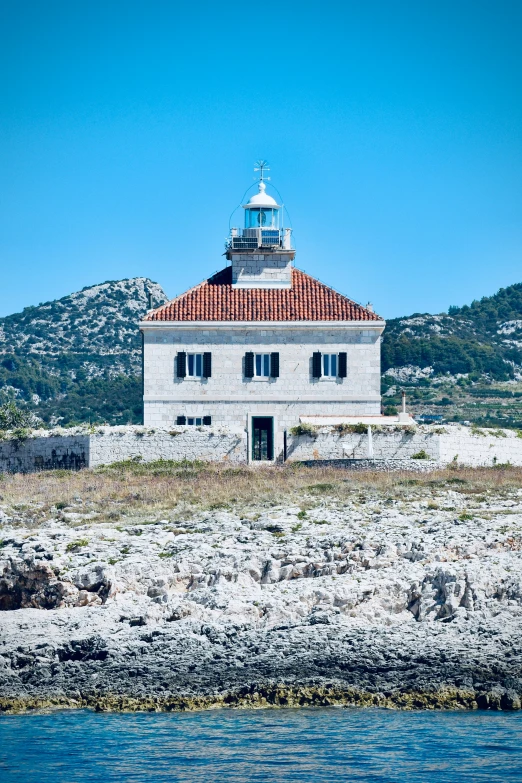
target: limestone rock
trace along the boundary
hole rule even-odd
[[[162,514],[155,525],[136,518],[116,525],[79,520],[72,529],[64,518],[54,517],[36,529],[30,519],[6,507],[2,521],[0,577],[0,702],[55,699],[64,704],[81,691],[86,704],[123,704],[122,699],[150,699],[158,705],[164,698],[201,700],[240,699],[283,699],[284,688],[293,689],[293,700],[326,698],[348,702],[403,705],[476,706],[491,709],[520,710],[522,691],[522,493],[474,501],[475,515],[458,519],[471,502],[453,489],[441,488],[430,508],[422,496],[395,500],[375,493],[361,503],[357,497],[343,501],[320,497],[296,525],[297,507],[290,505],[260,510],[254,523],[244,514],[220,510],[203,512],[174,525]]]

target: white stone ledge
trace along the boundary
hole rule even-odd
[[[158,396],[147,395],[142,398],[145,403],[151,402],[187,404],[202,403],[216,403],[225,404],[229,403],[249,405],[254,404],[260,404],[275,405],[282,404],[286,405],[290,404],[298,407],[300,403],[315,403],[322,406],[331,404],[338,406],[343,404],[362,403],[380,403],[381,399],[378,395],[374,396],[360,397],[348,397],[328,399],[321,397],[311,397],[301,396],[296,400],[295,396],[287,399],[280,395],[274,398],[261,398],[256,396],[246,397],[237,397],[229,396],[225,398],[206,395],[197,398],[193,397],[188,398],[171,396],[166,395]]]

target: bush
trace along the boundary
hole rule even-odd
[[[383,414],[386,416],[391,416],[398,415],[398,410],[395,406],[391,405],[389,405],[384,408]]]
[[[342,435],[351,433],[354,434],[366,434],[368,430],[368,425],[362,423],[350,424],[346,423],[342,423],[334,426],[335,431]],[[376,429],[374,426],[373,428],[374,432]]]
[[[311,437],[316,437],[317,433],[317,429],[315,426],[308,423],[300,423],[300,424],[290,429],[291,435],[298,437],[302,435],[307,435]]]
[[[68,543],[66,547],[66,552],[73,552],[77,550],[79,548],[87,546],[89,543],[88,539],[79,539],[79,540]]]
[[[411,456],[412,459],[430,459],[430,457],[427,452],[424,449]]]
[[[36,421],[34,416],[30,411],[19,409],[14,401],[10,401],[0,406],[0,430],[9,430],[18,429],[20,430],[35,426]]]

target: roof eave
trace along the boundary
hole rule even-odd
[[[316,321],[307,320],[301,321],[294,320],[276,321],[263,321],[259,320],[245,321],[206,321],[198,320],[191,321],[185,320],[181,321],[167,320],[149,320],[139,322],[139,329],[172,327],[185,328],[201,327],[226,328],[292,327],[307,328],[321,327],[338,328],[358,328],[385,329],[386,320],[378,320],[360,320],[340,321],[336,320]]]

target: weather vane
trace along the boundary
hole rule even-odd
[[[260,182],[268,181],[272,178],[264,176],[265,171],[270,171],[270,168],[268,166],[268,161],[264,160],[257,160],[254,170],[255,172],[260,171],[259,178]]]

